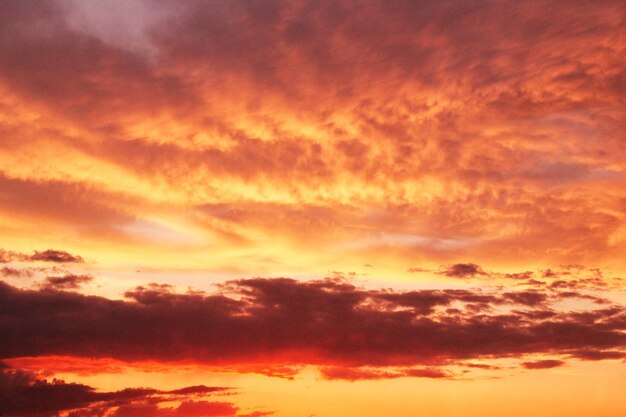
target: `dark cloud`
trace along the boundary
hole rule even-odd
[[[513,273],[508,273],[504,274],[504,277],[509,279],[520,280],[527,280],[531,279],[533,275],[533,271],[523,271],[525,272]]]
[[[526,286],[536,288],[532,291],[520,292],[509,295],[522,304],[527,304],[531,302],[540,302],[548,297],[550,290],[554,290],[558,293],[558,297],[584,298],[602,304],[607,300],[587,294],[583,294],[579,291],[590,290],[600,291],[620,288],[620,279],[606,276],[596,268],[588,268],[581,265],[564,265],[559,268],[515,273],[504,273],[485,269],[476,263],[461,263],[442,267],[437,271],[430,271],[442,275],[458,278],[489,281],[496,280],[508,280],[517,281],[514,286]],[[414,271],[429,272],[426,270],[418,269]],[[408,272],[414,272],[412,268]],[[526,297],[525,301],[521,297]]]
[[[32,269],[20,269],[9,267],[2,267],[0,270],[0,276],[7,278],[27,278],[32,277],[33,273]]]
[[[87,275],[81,275],[67,274],[62,276],[48,276],[42,284],[40,284],[42,288],[46,289],[65,290],[78,289],[81,285],[92,281],[94,277]]]
[[[36,253],[29,258],[33,261],[40,261],[58,263],[82,263],[83,259],[79,256],[73,255],[65,251],[55,250],[50,249],[40,252],[34,252]]]
[[[4,416],[29,417],[50,417],[57,416],[59,412],[73,410],[71,416],[87,416],[94,412],[118,408],[117,410],[147,403],[154,405],[165,401],[178,400],[184,400],[195,397],[202,397],[227,390],[227,388],[202,386],[190,387],[172,391],[163,391],[147,388],[130,388],[113,392],[99,392],[87,385],[66,382],[59,380],[50,381],[39,379],[28,373],[5,367],[0,372],[0,414]],[[224,409],[234,409],[231,403],[212,403],[215,408],[220,406]],[[192,404],[189,400],[183,403]],[[201,404],[206,402],[197,402]]]
[[[238,408],[231,403],[202,401],[184,401],[177,408],[165,407],[161,408],[154,404],[134,404],[121,406],[110,415],[113,417],[223,417],[236,416]]]
[[[62,250],[48,249],[44,251],[35,251],[33,255],[28,255],[24,253],[0,249],[0,263],[38,261],[52,263],[84,263],[83,258],[77,255],[74,255]],[[1,179],[1,172],[0,174],[0,181]]]
[[[530,306],[537,306],[543,303],[547,300],[547,295],[534,291],[519,291],[521,292],[507,293],[503,294],[504,299],[512,303]]]
[[[364,380],[390,379],[406,377],[429,378],[437,379],[446,378],[452,378],[451,374],[435,368],[414,368],[387,370],[362,368],[351,368],[335,366],[323,367],[319,370],[325,379],[334,380],[338,379],[351,381]]]
[[[548,369],[562,366],[566,363],[564,361],[551,359],[543,360],[528,362],[522,362],[522,366],[527,369]]]
[[[549,307],[560,298],[553,296],[549,301],[533,292],[508,292],[468,290],[413,291],[367,290],[358,288],[349,282],[335,279],[305,282],[288,279],[257,279],[228,281],[218,294],[176,293],[169,286],[155,285],[140,287],[126,293],[127,301],[115,300],[69,292],[40,290],[20,290],[0,282],[0,309],[5,320],[0,322],[0,331],[5,336],[0,344],[0,357],[9,358],[46,355],[65,355],[83,357],[108,357],[125,360],[191,361],[210,364],[245,365],[299,364],[356,366],[429,365],[474,358],[520,356],[539,353],[568,356],[574,351],[600,352],[625,349],[626,312],[622,306],[609,304],[596,309],[573,312],[557,312]],[[499,307],[523,305],[526,309],[498,313]]]
[[[478,275],[488,275],[479,265],[471,263],[459,263],[447,267],[438,273],[451,277],[462,278],[470,278],[474,277]]]
[[[604,351],[584,350],[572,352],[571,356],[579,359],[591,361],[603,360],[618,359],[626,359],[626,352],[620,351]]]

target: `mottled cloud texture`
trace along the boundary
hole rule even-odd
[[[456,415],[478,408],[445,381],[515,375],[518,385],[536,375],[563,375],[563,394],[580,400],[572,381],[592,365],[598,369],[596,405],[617,385],[605,369],[623,365],[626,346],[625,280],[626,259],[626,3],[616,0],[450,0],[292,1],[32,0],[0,2],[0,274],[0,361],[0,413],[7,416],[52,417],[258,417],[269,414],[251,401],[215,401],[204,388],[111,388],[100,374],[117,366],[196,366],[208,373],[231,373],[249,388],[261,373],[277,384],[311,383],[313,389],[296,393],[292,385],[262,386],[288,410],[276,416],[314,414],[287,408],[302,399],[319,408],[338,391],[319,387],[337,380],[389,384],[388,394],[402,394],[400,381],[424,386],[424,409],[406,408],[406,415]],[[363,398],[378,404],[366,412],[402,416],[378,395],[363,394],[358,406],[333,409],[332,415],[365,415]],[[493,389],[484,416],[511,415],[509,396]],[[464,407],[435,408],[441,385],[448,384],[445,399],[462,398]],[[536,416],[545,401],[532,397],[519,412]],[[80,382],[45,381],[65,371]],[[602,408],[588,415],[614,416]]]
[[[82,5],[78,2],[3,2],[0,25],[0,126],[2,130],[0,185],[3,214],[64,227],[71,223],[81,235],[135,243],[137,239],[163,243],[164,237],[188,243],[205,238],[225,245],[260,245],[268,236],[278,236],[303,253],[340,244],[346,250],[371,252],[383,248],[440,263],[461,252],[473,259],[508,261],[606,261],[625,251],[624,208],[625,113],[624,6],[621,1],[440,1],[371,1],[357,7],[350,1],[185,2],[175,5],[148,0],[113,6]],[[185,218],[185,233],[170,217]]]

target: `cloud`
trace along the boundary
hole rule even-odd
[[[238,408],[231,403],[202,401],[184,401],[179,406],[174,408],[170,407],[161,408],[154,404],[125,405],[120,407],[111,414],[112,417],[223,417],[236,416]]]
[[[7,278],[27,278],[32,277],[33,273],[32,269],[27,269],[23,268],[19,269],[10,267],[2,267],[0,270],[0,276]]]
[[[79,256],[73,255],[67,252],[63,251],[49,249],[42,252],[37,252],[29,258],[33,261],[38,261],[58,263],[82,263],[83,259]]]
[[[12,251],[4,250],[5,249],[0,249],[0,263],[8,263],[16,261],[23,261],[28,260],[28,255]]]
[[[504,293],[503,296],[506,300],[512,303],[530,306],[537,306],[544,303],[547,299],[547,295],[534,291],[518,291],[520,292],[508,293]]]
[[[626,358],[626,352],[620,351],[602,351],[584,350],[572,352],[571,356],[579,359],[591,361],[603,360],[612,359],[622,359]]]
[[[623,252],[624,114],[622,101],[625,84],[620,39],[624,10],[619,1],[604,1],[590,8],[582,2],[538,1],[531,5],[483,0],[474,2],[375,2],[356,9],[351,2],[267,2],[262,6],[223,1],[189,2],[176,8],[161,2],[85,6],[78,2],[2,4],[0,67],[2,148],[0,152],[2,213],[24,220],[49,220],[52,227],[80,223],[75,233],[113,232],[117,226],[146,217],[146,211],[157,210],[194,219],[196,225],[257,246],[278,222],[278,235],[296,241],[314,254],[339,242],[366,242],[343,250],[366,252],[384,249],[438,264],[451,263],[450,247],[459,258],[508,260],[559,261],[616,259]]]
[[[68,253],[68,252],[61,250],[48,249],[44,251],[35,251],[33,255],[28,255],[23,253],[1,249],[0,250],[0,263],[21,262],[36,262],[59,263],[83,263],[84,261],[82,257]]]
[[[439,369],[429,368],[414,368],[387,370],[385,369],[352,368],[334,366],[330,367],[323,367],[319,370],[324,378],[330,380],[347,380],[351,381],[366,380],[390,379],[407,377],[430,378],[436,379],[451,378],[452,375]]]
[[[461,278],[469,278],[473,277],[477,275],[488,275],[479,265],[471,263],[459,263],[447,267],[439,273],[450,277]]]
[[[607,276],[596,268],[590,268],[580,265],[565,265],[552,269],[508,273],[504,273],[486,269],[476,263],[463,263],[446,266],[433,271],[420,268],[410,268],[407,272],[432,272],[446,276],[477,281],[494,282],[507,283],[519,287],[533,288],[533,291],[519,292],[510,295],[523,304],[534,301],[539,302],[548,297],[551,290],[556,292],[560,298],[568,297],[586,299],[602,304],[607,301],[599,297],[579,292],[582,291],[605,291],[621,288],[621,278]],[[521,299],[526,296],[526,300]]]
[[[626,312],[622,306],[607,303],[599,308],[560,312],[551,308],[553,303],[562,300],[557,296],[546,299],[531,292],[464,290],[423,290],[413,291],[367,290],[356,287],[350,282],[336,279],[302,282],[287,278],[267,279],[258,278],[226,282],[218,293],[176,293],[167,285],[142,286],[126,293],[127,300],[115,300],[63,291],[21,290],[2,283],[0,287],[0,303],[7,319],[0,324],[0,330],[6,337],[0,348],[0,358],[55,355],[114,358],[125,361],[185,361],[234,368],[246,365],[255,368],[296,365],[359,367],[438,365],[469,359],[511,357],[547,353],[567,358],[574,351],[602,352],[625,349]],[[520,305],[525,308],[520,310],[509,308]]]
[[[566,362],[559,360],[555,360],[545,359],[547,360],[542,360],[530,362],[522,362],[522,366],[527,369],[548,369],[563,366]]]
[[[50,381],[39,379],[29,373],[6,367],[0,371],[0,412],[3,416],[30,417],[50,417],[57,416],[59,412],[72,410],[70,416],[89,416],[91,412],[114,409],[118,412],[128,407],[141,406],[147,402],[155,407],[161,402],[208,396],[215,393],[224,392],[228,388],[199,386],[170,391],[164,391],[148,388],[128,388],[123,390],[111,392],[99,392],[90,386],[74,383],[67,383],[61,380]],[[201,410],[203,405],[210,404],[205,410],[235,410],[234,406],[229,403],[182,401],[190,410]],[[231,414],[208,414],[211,415],[235,415]]]
[[[13,178],[0,170],[0,197],[4,201],[1,211],[17,221],[25,218],[31,222],[44,220],[48,224],[80,225],[87,235],[92,235],[96,233],[102,238],[115,233],[116,226],[130,222],[134,217],[126,213],[124,206],[129,203],[129,197],[119,192],[102,189],[101,185],[89,184],[80,179],[74,181],[52,178],[48,179],[36,178]],[[33,143],[36,148],[38,141],[34,140],[28,143]],[[59,254],[58,260],[63,259],[63,255]],[[45,250],[41,257],[45,258]]]
[[[61,276],[48,276],[42,284],[40,284],[42,288],[47,289],[63,290],[67,290],[78,289],[81,285],[92,281],[94,277],[87,275],[81,275],[68,274]]]

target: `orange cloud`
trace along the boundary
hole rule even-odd
[[[626,9],[618,0],[584,1],[371,1],[357,6],[348,0],[236,2],[224,0],[170,3],[152,0],[98,2],[38,1],[0,3],[0,236],[6,250],[0,250],[0,288],[2,310],[0,358],[61,358],[199,364],[229,371],[277,376],[290,384],[312,365],[328,379],[369,380],[423,377],[422,381],[461,378],[463,363],[486,372],[502,368],[493,361],[512,359],[528,370],[624,358],[624,273],[626,269],[626,102]],[[102,411],[90,402],[84,410],[57,409],[69,417],[243,415],[236,404],[181,398],[174,404],[158,404],[145,398]],[[217,281],[231,280],[213,292],[174,290],[190,286],[204,290]],[[467,410],[424,409],[420,413],[464,415]],[[62,385],[98,396],[86,386]],[[356,280],[319,280],[331,274]],[[354,283],[367,278],[367,290]]]
[[[3,108],[7,147],[3,151],[3,182],[16,191],[5,194],[10,215],[29,209],[54,220],[93,222],[118,232],[134,220],[155,216],[184,216],[201,233],[215,234],[218,240],[240,237],[256,248],[273,229],[266,215],[285,219],[280,236],[306,253],[316,249],[301,229],[301,211],[310,212],[316,242],[340,242],[363,256],[390,246],[379,233],[405,237],[391,244],[395,256],[417,256],[436,262],[463,255],[492,262],[585,260],[612,262],[624,248],[623,211],[623,108],[622,7],[608,0],[591,8],[548,2],[513,7],[487,2],[461,6],[455,3],[373,3],[357,9],[348,2],[323,3],[313,10],[305,2],[264,4],[191,3],[174,12],[168,9],[135,42],[144,42],[148,55],[121,46],[109,24],[92,30],[67,24],[68,7],[52,3],[34,13],[30,6],[4,5],[1,83],[11,98]],[[17,140],[24,132],[41,146],[30,148]],[[44,171],[14,158],[22,154],[46,167]],[[34,34],[24,22],[36,23],[47,29]],[[57,155],[68,155],[61,165],[50,159]],[[222,216],[242,209],[243,218]],[[83,175],[86,163],[91,164],[90,175]]]

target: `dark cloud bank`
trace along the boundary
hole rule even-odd
[[[552,304],[567,299],[589,301],[581,293],[552,291],[543,293],[533,290],[423,290],[415,291],[365,290],[338,279],[304,282],[286,278],[268,279],[259,278],[227,282],[216,294],[197,292],[179,294],[166,285],[138,287],[125,294],[126,300],[113,300],[45,287],[35,290],[22,290],[0,282],[0,358],[49,355],[65,355],[81,357],[110,357],[122,360],[190,361],[211,364],[311,364],[321,366],[433,366],[474,358],[502,358],[541,354],[575,357],[586,360],[619,358],[626,347],[626,308],[601,299],[592,299],[596,307],[573,311],[557,311]]]

